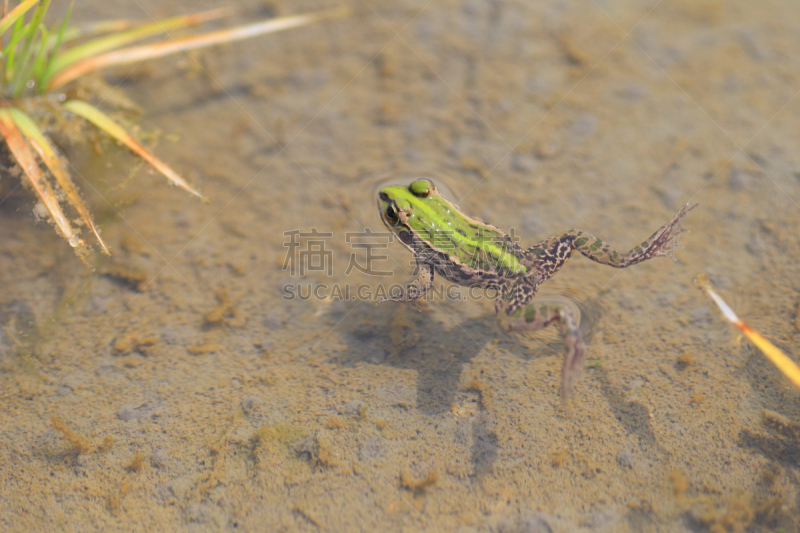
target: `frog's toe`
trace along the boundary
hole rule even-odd
[[[681,227],[681,221],[688,213],[700,204],[690,205],[688,202],[672,219],[655,233],[651,239],[650,257],[660,257],[664,256],[674,258],[674,253],[676,249],[681,247],[678,241],[678,237],[690,231]]]

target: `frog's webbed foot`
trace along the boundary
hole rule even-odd
[[[513,304],[503,301],[497,308],[499,326],[504,332],[519,331],[535,331],[543,329],[551,324],[558,323],[564,338],[565,350],[562,368],[560,397],[562,405],[566,410],[568,406],[568,400],[574,389],[575,384],[580,375],[585,359],[586,346],[579,332],[578,325],[570,309],[562,304],[530,302],[513,310]]]
[[[660,228],[646,241],[642,245],[642,250],[647,256],[646,258],[662,256],[670,257],[674,259],[674,253],[676,249],[680,247],[678,241],[679,236],[690,231],[683,228],[680,224],[682,220],[688,213],[699,205],[686,203],[680,211],[674,216],[672,220]]]
[[[417,300],[425,295],[432,285],[434,276],[434,267],[429,264],[418,262],[417,263],[418,275],[415,280],[406,285],[401,294],[391,294],[378,302],[379,304],[387,301],[410,302]]]

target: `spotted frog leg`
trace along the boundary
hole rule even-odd
[[[583,231],[572,229],[561,235],[545,240],[526,251],[526,255],[533,263],[533,267],[526,276],[514,284],[511,289],[496,299],[496,309],[499,327],[505,332],[518,331],[537,331],[555,323],[559,325],[564,338],[565,348],[561,385],[561,403],[565,406],[583,367],[586,347],[578,329],[578,323],[568,307],[558,304],[538,304],[532,301],[540,284],[550,278],[576,250],[593,261],[617,268],[624,268],[658,256],[674,257],[674,251],[678,246],[677,238],[688,230],[681,228],[680,222],[697,204],[691,206],[687,203],[671,220],[660,228],[648,239],[625,254],[620,254],[601,240]]]
[[[534,260],[535,265],[528,277],[538,278],[536,285],[540,284],[552,277],[571,255],[574,249],[586,257],[596,262],[618,268],[625,268],[655,257],[665,256],[674,258],[674,250],[679,247],[677,238],[688,231],[679,226],[682,219],[699,204],[691,205],[687,203],[671,220],[660,228],[649,238],[625,254],[620,254],[600,239],[578,229],[571,229],[562,235],[552,237],[535,245],[525,252]]]

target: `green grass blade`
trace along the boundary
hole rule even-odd
[[[70,100],[63,104],[63,108],[85,119],[127,147],[148,162],[174,184],[195,195],[208,204],[208,199],[203,196],[167,165],[134,139],[131,135],[104,113],[95,107],[83,101],[77,100]]]
[[[12,10],[4,17],[0,21],[0,36],[7,30],[31,8],[40,0],[25,0]]]
[[[42,71],[37,71],[34,76],[37,84],[37,88],[43,92],[45,91],[46,83],[46,72],[49,72],[55,57],[57,56],[60,46],[63,41],[64,36],[67,30],[68,21],[70,20],[72,11],[74,6],[74,2],[71,2],[69,9],[61,25],[60,29],[56,35],[55,42],[51,44],[45,40],[47,47],[51,50],[47,62]]]
[[[48,79],[70,65],[82,60],[116,49],[131,43],[180,28],[194,25],[226,15],[230,10],[222,8],[186,16],[178,16],[148,24],[126,31],[114,33],[105,37],[98,38],[65,51],[53,60],[44,79]]]
[[[27,30],[25,33],[23,49],[21,56],[27,56],[35,40],[41,24],[50,4],[50,0],[42,0],[42,1],[33,13],[31,20],[27,26],[26,25]]]
[[[12,82],[12,96],[16,98],[21,94],[30,78],[31,73],[34,69],[36,52],[39,47],[35,44],[35,38],[38,31],[46,31],[45,27],[40,23],[33,33],[34,38],[29,41],[27,37],[19,57],[19,68],[15,70]]]
[[[42,21],[50,5],[50,0],[42,0],[34,12],[30,22],[26,27],[27,28],[19,58],[20,64],[20,68],[14,71],[12,82],[12,95],[15,97],[19,96],[24,89],[33,66],[34,45],[39,32],[42,27]]]
[[[98,56],[90,57],[67,67],[49,78],[47,89],[53,90],[91,71],[110,66],[133,63],[191,50],[250,38],[261,35],[303,26],[326,19],[345,16],[351,12],[346,7],[293,16],[270,19],[251,24],[187,37],[170,41],[136,46],[108,52]]]
[[[82,36],[82,32],[80,28],[74,26],[65,29],[62,36],[62,42],[66,43]],[[51,48],[53,45],[51,42]]]
[[[18,44],[25,34],[24,20],[20,17],[13,26],[10,42],[6,48],[6,62],[4,66],[5,81],[7,82],[11,80],[16,67],[17,52]]]
[[[48,42],[50,34],[43,24],[40,29],[41,31],[41,39],[37,42],[35,54],[30,72],[30,78],[34,80],[38,80],[39,76],[36,75],[39,74],[43,71],[47,57],[47,52],[46,43]]]
[[[118,33],[140,27],[146,23],[142,21],[132,21],[124,19],[112,19],[83,24],[79,26],[71,26],[65,29],[61,43],[66,44],[81,38],[97,37],[105,34],[114,33]],[[56,35],[51,36],[50,48],[54,47]]]
[[[97,38],[103,35],[114,33],[115,34],[132,30],[132,29],[139,28],[150,22],[143,20],[117,19],[108,19],[71,26],[65,31],[62,43],[68,43],[77,39],[90,38]]]
[[[78,26],[72,26],[66,29],[62,42],[67,43],[75,40],[81,38],[125,31],[141,26],[143,22],[138,23],[124,19],[114,19],[89,23]]]
[[[42,22],[46,13],[49,8],[50,2],[52,0],[42,0],[41,2],[34,12],[30,22],[30,27],[25,41],[32,42],[35,37],[39,26]]]

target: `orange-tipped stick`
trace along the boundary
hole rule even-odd
[[[760,334],[742,321],[720,296],[714,291],[706,275],[703,274],[694,279],[695,284],[716,306],[720,311],[725,319],[733,324],[766,355],[775,366],[800,389],[800,367],[779,349]]]

